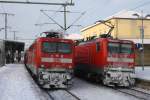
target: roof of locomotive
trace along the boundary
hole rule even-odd
[[[82,41],[79,45],[89,44],[92,43],[100,41],[105,41],[119,43],[117,42],[124,43],[135,43],[133,41],[129,40],[123,40],[119,39],[105,38],[97,38],[95,39],[83,42]]]
[[[40,37],[36,39],[35,40],[26,50],[26,51],[31,47],[37,42],[43,42],[46,41],[44,42],[49,41],[58,42],[71,43],[76,43],[74,41],[70,39],[56,38],[42,37]]]
[[[42,41],[40,42],[45,41],[56,41],[63,42],[67,42],[70,43],[68,42],[72,43],[75,42],[73,40],[69,39],[57,38],[53,38],[45,37],[42,37],[38,38],[34,41]]]

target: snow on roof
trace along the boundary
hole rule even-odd
[[[137,16],[133,16],[133,14],[136,14],[141,15],[141,13],[135,11],[123,10],[119,11],[121,12],[115,13],[115,14],[110,16],[105,19],[107,20],[115,17],[120,18],[137,18]]]
[[[64,37],[67,39],[73,39],[74,40],[83,39],[83,36],[80,34],[75,33],[73,34],[69,34],[66,36]]]
[[[129,18],[133,19],[134,17],[134,19],[138,17],[133,15],[133,14],[137,14],[141,16],[142,13],[140,12],[138,12],[130,10],[124,10],[126,9],[122,10],[121,11],[110,16],[106,18],[105,19],[105,20],[109,20],[113,18]],[[101,24],[99,23],[95,23],[93,24],[88,26],[80,30],[83,31],[96,25]],[[143,12],[143,16],[146,16],[148,14],[144,13]],[[147,19],[149,19],[148,17]]]

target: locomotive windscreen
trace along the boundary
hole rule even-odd
[[[129,54],[133,53],[132,46],[132,44],[121,44],[121,53],[125,54]]]
[[[42,51],[46,53],[71,53],[72,51],[72,50],[71,47],[72,49],[71,45],[72,44],[60,42],[44,42],[43,44]]]
[[[132,44],[118,43],[109,43],[108,45],[108,49],[109,53],[116,53],[129,54],[133,53],[132,46]]]
[[[119,53],[120,52],[120,48],[119,43],[109,43],[108,45],[108,49],[109,53]]]

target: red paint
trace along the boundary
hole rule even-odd
[[[64,68],[69,69],[71,65],[73,70],[74,62],[74,42],[71,40],[67,39],[55,38],[42,37],[35,40],[35,41],[29,48],[26,52],[25,55],[25,64],[30,66],[33,65],[35,70],[39,70],[37,69],[41,67],[41,65],[44,65],[46,69],[47,68]],[[71,50],[72,52],[67,54],[61,53],[46,53],[42,52],[42,43],[44,42],[59,42],[71,44]],[[60,58],[72,59],[72,63],[62,63],[59,61],[59,57]],[[43,58],[54,58],[58,61],[50,62],[42,62],[41,59]]]
[[[130,67],[134,67],[135,55],[134,50],[135,50],[134,43],[132,41],[126,40],[119,40],[104,38],[99,38],[99,39],[88,41],[90,42],[86,42],[75,47],[75,65],[85,65],[85,66],[87,65],[91,67],[92,68],[100,68],[104,69],[103,68],[108,66],[109,65],[116,65]],[[110,54],[108,51],[108,43],[111,43],[109,42],[113,43],[126,44],[130,44],[132,45],[132,49],[133,53],[131,54],[112,53]],[[121,61],[119,62],[115,62],[107,61],[107,57],[111,57],[120,59],[121,58],[128,59],[132,59],[134,60],[131,64],[131,62],[125,62]],[[96,51],[96,43],[100,43],[100,50],[98,51]]]

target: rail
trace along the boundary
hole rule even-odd
[[[150,93],[145,92],[135,88],[120,88],[122,89],[118,88],[113,88],[116,90],[122,93],[124,93],[139,99],[146,100],[150,100]]]

